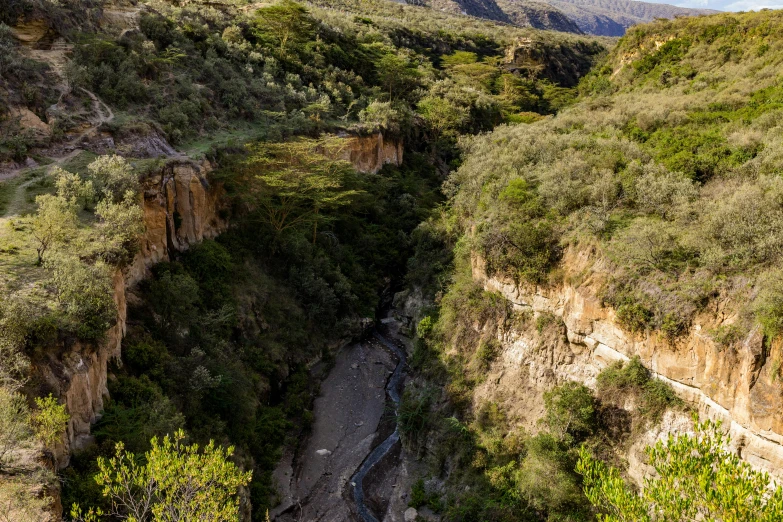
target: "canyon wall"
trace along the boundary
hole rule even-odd
[[[221,185],[209,183],[207,176],[212,167],[206,160],[199,163],[184,160],[170,160],[166,165],[143,180],[143,206],[145,230],[139,251],[130,265],[116,272],[114,278],[114,298],[118,312],[117,322],[108,330],[103,341],[96,346],[77,342],[62,346],[60,350],[51,352],[50,359],[41,369],[42,377],[52,389],[56,390],[66,405],[70,418],[64,441],[57,450],[57,462],[60,468],[68,465],[70,452],[90,442],[90,427],[103,409],[104,399],[108,394],[107,384],[112,360],[119,364],[123,337],[125,333],[127,312],[126,291],[145,277],[149,268],[156,263],[169,260],[173,252],[180,252],[203,239],[215,237],[227,228],[227,221],[221,217],[220,197],[223,191]]]
[[[729,302],[719,300],[697,317],[688,332],[673,340],[654,332],[634,334],[619,327],[614,309],[603,306],[598,293],[606,273],[589,253],[569,250],[563,262],[564,282],[546,287],[518,285],[502,278],[488,276],[482,260],[474,256],[472,263],[473,278],[488,291],[500,293],[517,311],[526,311],[535,317],[545,313],[562,320],[565,335],[544,337],[534,328],[510,328],[500,338],[502,350],[487,379],[476,391],[476,401],[495,400],[504,404],[524,424],[531,425],[544,414],[542,392],[570,379],[594,388],[598,373],[613,362],[638,356],[655,377],[667,382],[682,399],[703,418],[721,419],[730,432],[734,448],[746,461],[783,479],[783,388],[773,369],[779,360],[770,354],[779,352],[779,346],[766,347],[761,330],[753,329],[737,347],[720,347],[708,334],[713,328],[733,323],[737,319]],[[646,434],[629,456],[631,467],[640,459],[643,445],[672,432],[687,430],[692,425],[686,413],[666,415],[662,424]],[[639,480],[643,471],[632,469],[630,475]]]
[[[138,252],[129,266],[117,271],[114,276],[114,298],[118,311],[117,322],[107,332],[103,341],[97,346],[77,342],[67,343],[51,353],[45,363],[40,365],[39,372],[47,385],[61,397],[71,416],[63,443],[56,449],[58,466],[62,468],[68,465],[71,451],[83,447],[91,442],[90,428],[99,416],[108,393],[109,368],[112,362],[120,363],[122,340],[125,334],[127,313],[126,291],[146,277],[150,268],[157,263],[169,260],[172,253],[184,251],[204,239],[216,237],[227,228],[228,223],[224,215],[221,197],[223,193],[222,185],[209,183],[207,174],[213,169],[207,160],[198,163],[185,159],[170,159],[166,165],[142,179],[144,232]],[[402,146],[400,142],[385,141],[380,134],[364,137],[347,137],[340,153],[360,172],[376,172],[386,163],[400,164],[402,160]]]
[[[400,166],[403,160],[403,141],[385,138],[382,133],[378,132],[364,136],[358,136],[342,135],[341,146],[329,154],[334,159],[349,161],[359,173],[377,173],[384,165],[389,164]]]

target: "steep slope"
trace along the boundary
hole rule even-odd
[[[411,291],[397,300],[421,336],[413,357],[422,376],[411,396],[411,411],[429,407],[420,424],[414,424],[407,440],[416,452],[433,457],[433,505],[447,493],[460,497],[452,506],[491,519],[511,492],[524,490],[501,514],[528,509],[545,518],[580,508],[580,489],[567,448],[583,434],[573,434],[562,446],[550,445],[554,394],[575,393],[585,385],[596,402],[588,443],[602,459],[624,465],[624,473],[639,484],[649,471],[639,450],[645,443],[691,429],[688,410],[721,421],[734,440],[732,450],[757,467],[779,478],[783,463],[783,402],[781,364],[783,357],[783,292],[780,269],[783,253],[783,220],[780,134],[783,13],[764,12],[684,18],[634,27],[580,85],[583,95],[578,103],[551,118],[527,125],[503,126],[466,144],[464,162],[445,184],[453,195],[448,213],[424,227]],[[563,480],[556,496],[536,484],[556,473]],[[454,272],[427,272],[426,265],[443,267],[452,248]],[[526,448],[527,456],[516,458],[515,439]],[[437,306],[421,300],[429,292]]]
[[[605,48],[594,38],[526,29],[386,2],[340,2],[336,9],[285,2],[248,7],[245,3],[101,2],[75,0],[57,3],[21,0],[22,9],[1,25],[0,136],[2,224],[0,231],[0,404],[30,403],[11,412],[21,434],[5,464],[20,465],[12,474],[0,468],[0,516],[13,519],[19,510],[46,509],[27,518],[56,520],[73,503],[112,509],[96,485],[97,457],[110,457],[117,442],[138,455],[150,449],[150,440],[184,427],[192,441],[236,445],[236,464],[254,473],[249,489],[240,491],[242,520],[263,520],[276,495],[271,473],[285,443],[294,451],[313,421],[311,408],[318,379],[309,370],[370,324],[380,296],[404,276],[413,230],[443,200],[438,187],[458,155],[459,136],[487,131],[503,121],[526,121],[554,113],[576,96],[574,86]],[[45,444],[28,425],[40,409],[34,399],[49,395],[63,414]],[[292,32],[276,23],[286,16],[295,21]]]
[[[459,14],[463,14],[515,25],[521,27],[531,27],[539,29],[576,33],[582,32],[576,23],[557,8],[543,1],[529,0],[512,2],[489,0],[429,0],[422,4],[437,10]]]
[[[631,0],[428,0],[415,5],[425,5],[438,10],[458,14],[464,14],[519,26],[578,33],[584,33],[602,36],[622,36],[629,27],[639,23],[650,22],[658,18],[671,19],[681,16],[692,16],[717,13],[717,10],[684,8],[667,4],[651,3]]]
[[[633,0],[549,0],[548,3],[561,11],[576,23],[580,29],[586,33],[605,36],[622,36],[628,28],[635,24],[649,22],[658,18],[673,19],[680,16],[696,16],[704,14],[715,14],[715,10],[683,8],[667,4],[642,2]]]

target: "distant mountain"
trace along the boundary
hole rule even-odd
[[[543,1],[531,0],[523,0],[512,3],[493,0],[412,0],[407,3],[414,3],[427,6],[440,11],[463,14],[524,27],[532,27],[540,29],[577,33],[583,32],[574,21],[557,8]]]
[[[408,3],[427,6],[442,11],[467,15],[512,24],[518,26],[577,33],[585,33],[604,36],[622,36],[628,27],[660,18],[672,19],[677,17],[716,13],[712,10],[683,8],[667,4],[651,3],[629,0],[408,0]]]
[[[713,10],[683,8],[667,4],[642,2],[633,0],[547,0],[547,3],[560,10],[575,22],[584,33],[607,36],[622,36],[627,28],[638,23],[648,22],[658,18],[672,19],[681,16],[691,16],[718,13]]]

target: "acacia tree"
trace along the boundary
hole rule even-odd
[[[603,522],[653,522],[699,520],[718,522],[741,522],[750,521],[769,522],[783,520],[783,488],[772,484],[768,475],[755,470],[735,453],[726,450],[730,439],[720,429],[720,423],[707,422],[696,424],[695,434],[670,435],[668,439],[646,448],[647,455],[656,472],[655,477],[646,479],[641,493],[635,492],[620,476],[619,471],[592,457],[586,448],[581,448],[577,471],[584,476],[584,492],[592,504],[604,511],[598,518]]]
[[[282,0],[278,4],[260,9],[256,12],[256,28],[262,35],[267,34],[274,38],[278,42],[280,55],[286,57],[289,44],[308,39],[315,27],[315,23],[304,7],[290,0]]]
[[[376,63],[376,67],[379,83],[385,92],[388,92],[390,102],[401,97],[405,94],[414,90],[419,84],[419,80],[421,76],[416,64],[409,56],[403,53],[386,52]]]
[[[77,227],[77,217],[75,204],[65,198],[58,195],[45,194],[37,197],[36,202],[38,209],[32,221],[32,234],[37,242],[37,264],[40,265],[46,252],[55,244],[73,236]]]
[[[127,522],[224,522],[239,521],[239,506],[238,489],[249,484],[252,472],[242,472],[229,459],[234,451],[233,447],[223,448],[215,445],[213,441],[200,450],[198,444],[188,445],[183,443],[186,434],[180,429],[172,437],[166,436],[161,442],[156,438],[151,439],[151,448],[141,460],[135,455],[126,451],[122,443],[117,443],[115,456],[109,459],[98,458],[99,473],[94,477],[103,490],[102,495],[110,499],[112,507],[111,515]],[[94,522],[104,515],[101,511],[91,509],[85,512],[75,504],[70,515],[77,521]]]
[[[303,140],[291,142],[264,145],[256,150],[252,157],[245,163],[245,168],[255,178],[253,200],[260,208],[264,218],[278,235],[289,229],[299,226],[312,226],[312,241],[315,242],[319,223],[327,218],[325,212],[346,205],[360,192],[344,187],[353,170],[349,162],[331,158],[338,154],[333,142],[315,142]]]

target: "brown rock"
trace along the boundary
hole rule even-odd
[[[783,358],[783,347],[777,345],[765,350],[762,333],[754,329],[737,349],[721,349],[706,332],[722,324],[737,314],[730,313],[730,303],[719,303],[719,314],[713,309],[696,317],[690,331],[673,342],[657,333],[635,334],[623,330],[616,321],[614,309],[603,307],[597,295],[602,277],[601,264],[580,252],[568,251],[563,261],[564,281],[579,279],[568,275],[581,274],[590,263],[592,276],[577,286],[565,283],[548,287],[526,287],[501,278],[486,276],[484,261],[475,256],[472,265],[474,279],[482,283],[485,289],[500,293],[513,304],[515,309],[532,311],[536,315],[545,312],[561,317],[566,331],[557,338],[541,338],[535,331],[512,330],[503,334],[501,355],[484,383],[478,388],[474,401],[497,400],[524,424],[535,430],[535,423],[544,411],[541,397],[544,391],[567,380],[575,380],[591,386],[602,369],[615,361],[638,356],[654,376],[666,382],[703,417],[723,419],[730,432],[735,446],[742,446],[742,457],[779,478],[783,478],[783,398],[779,376],[773,371]],[[681,426],[680,421],[671,421],[671,426]]]

